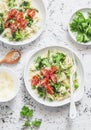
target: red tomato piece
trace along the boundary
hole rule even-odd
[[[34,15],[35,17],[36,11],[35,9],[34,9],[29,9],[27,13],[28,16],[33,19]]]
[[[17,10],[15,9],[13,9],[9,11],[8,15],[8,19],[14,18],[16,16],[17,12]]]
[[[10,22],[8,20],[4,23],[4,27],[7,28],[10,26]]]
[[[28,22],[26,19],[21,19],[20,22],[20,28],[23,29],[27,26]]]
[[[51,76],[51,80],[55,83],[57,83],[57,75],[56,74],[52,74]]]
[[[15,22],[11,24],[10,27],[12,33],[16,32],[16,31],[18,28],[19,27],[19,23],[17,22]]]
[[[46,78],[45,78],[40,81],[40,85],[44,87],[45,86],[49,83],[49,80]]]
[[[54,93],[53,89],[50,85],[51,84],[46,85],[46,87],[45,87],[47,92],[52,95],[54,94]]]
[[[44,68],[41,70],[41,74],[45,77],[49,78],[50,74],[50,71],[48,69]]]
[[[57,71],[57,67],[55,66],[51,66],[51,70],[53,74],[54,73]]]
[[[32,86],[36,86],[39,82],[39,77],[40,76],[36,75],[34,76],[33,77],[31,82],[32,84]]]
[[[51,70],[48,70],[48,73],[51,78],[52,73],[53,74]]]
[[[24,15],[23,12],[18,12],[16,15],[16,20],[19,21],[22,19],[24,19]]]

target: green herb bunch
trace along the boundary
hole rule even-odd
[[[20,116],[25,119],[26,119],[24,124],[23,127],[29,128],[31,130],[34,128],[32,127],[40,127],[42,121],[39,119],[35,119],[35,120],[30,122],[30,120],[33,116],[33,110],[26,106],[23,106],[20,112]]]
[[[81,42],[85,43],[91,40],[91,12],[88,12],[88,14],[86,18],[83,13],[79,11],[77,12],[76,13],[76,14],[73,19],[72,23],[70,25],[70,29],[71,31],[76,33],[76,40],[81,43],[83,43]]]

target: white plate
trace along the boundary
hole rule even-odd
[[[2,38],[4,37],[0,36],[0,41],[5,43],[9,45],[15,45],[13,46],[19,45],[20,46],[25,45],[32,42],[33,41],[40,36],[40,35],[44,29],[45,28],[46,16],[46,8],[44,3],[43,0],[33,0],[34,7],[39,10],[40,16],[41,17],[40,21],[39,25],[40,23],[40,27],[39,31],[30,38],[28,38],[25,40],[17,42],[13,41],[10,42],[7,38]]]
[[[74,17],[76,13],[76,12],[81,11],[84,15],[86,17],[88,12],[91,12],[91,8],[83,8],[78,10],[74,13],[73,14],[70,19],[68,26],[68,31],[71,37],[75,43],[86,46],[89,45],[91,45],[91,41],[85,43],[81,42],[78,42],[76,39],[76,34],[73,32],[71,32],[70,27],[71,26],[69,26],[71,22],[72,22]]]
[[[12,70],[6,67],[0,67],[0,72],[6,72],[11,75],[14,81],[15,85],[15,90],[13,91],[15,91],[14,95],[13,95],[9,98],[8,99],[0,100],[0,102],[7,102],[13,99],[13,97],[14,99],[17,94],[18,93],[20,84],[19,85],[19,80],[15,72]]]
[[[38,96],[34,91],[30,85],[29,78],[29,73],[30,65],[38,55],[42,55],[46,51],[50,49],[56,49],[60,51],[62,51],[66,53],[71,56],[71,52],[73,52],[74,55],[77,63],[79,78],[80,76],[80,84],[78,89],[74,94],[74,99],[75,101],[79,101],[82,97],[84,92],[84,72],[83,67],[81,61],[77,55],[71,50],[67,48],[59,46],[52,46],[44,48],[43,48],[34,52],[35,53],[29,54],[28,55],[28,60],[25,66],[24,71],[24,80],[26,88],[27,89],[29,93],[32,97],[33,98],[38,102],[44,105],[52,107],[56,107],[64,105],[70,102],[70,98],[65,99],[61,101],[56,101],[50,102],[46,100],[41,99],[43,98],[38,97]]]

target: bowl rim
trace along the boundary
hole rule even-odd
[[[45,24],[43,24],[41,29],[39,29],[39,31],[35,34],[37,35],[32,36],[34,37],[28,38],[26,39],[18,42],[14,41],[9,41],[8,39],[4,38],[1,36],[0,37],[0,42],[1,42],[7,45],[14,46],[22,46],[30,44],[38,38],[43,32],[46,26],[47,14],[47,10],[44,0],[39,1],[42,3],[44,10],[45,15],[44,18],[45,16],[45,21],[43,23]]]
[[[55,47],[59,47],[65,49],[69,51],[71,51],[71,53],[75,54],[78,59],[80,62],[82,68],[83,78],[84,79],[85,78],[84,75],[84,69],[82,61],[79,55],[80,54],[76,54],[75,51],[74,52],[71,48],[63,46],[58,45],[54,45],[52,46],[42,47],[39,49],[34,50],[34,53],[33,51],[32,55],[31,54],[29,58],[28,59],[26,55],[27,61],[24,68],[24,73],[23,74],[25,75],[23,75],[25,86],[30,96],[37,102],[45,106],[50,107],[59,107],[67,104],[70,103],[70,96],[68,99],[65,103],[60,104],[60,103],[56,105],[52,104],[53,105],[46,104],[40,101],[39,101],[35,98],[33,96],[30,92],[29,87],[26,80],[27,80],[26,77],[26,72],[28,64],[31,59],[31,57],[33,57],[33,55],[34,55],[40,51],[42,51],[44,49]],[[81,86],[83,87],[83,89],[81,95],[77,98],[79,99],[75,99],[75,103],[76,102],[82,99],[84,92],[84,80]],[[28,54],[27,54],[28,56],[30,55]]]
[[[84,46],[91,46],[91,41],[87,42],[88,43],[79,42],[76,40],[77,39],[73,37],[72,34],[71,29],[70,31],[70,26],[69,26],[73,17],[75,16],[76,12],[84,10],[91,10],[91,8],[89,7],[82,7],[84,8],[80,8],[74,11],[70,17],[68,24],[68,28],[67,26],[68,30],[68,32],[71,38],[75,43],[76,44]]]
[[[0,67],[0,72],[4,71],[8,73],[12,76],[13,76],[14,80],[15,78],[17,82],[16,91],[12,97],[8,99],[4,100],[0,100],[0,103],[8,102],[15,98],[19,91],[20,84],[19,81],[18,77],[15,72],[11,69],[7,67]]]

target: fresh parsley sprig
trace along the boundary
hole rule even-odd
[[[21,111],[20,114],[22,117],[31,118],[33,115],[33,110],[28,108],[27,106],[23,106]]]
[[[41,123],[41,120],[35,119],[36,120],[32,121],[32,125],[36,127],[40,127]]]
[[[30,130],[34,129],[32,128],[34,127],[40,127],[40,126],[42,122],[42,120],[38,119],[36,119],[30,122],[30,120],[33,116],[33,110],[26,106],[23,106],[20,112],[20,116],[23,118],[26,118],[25,122],[23,126],[28,128],[29,126]]]

